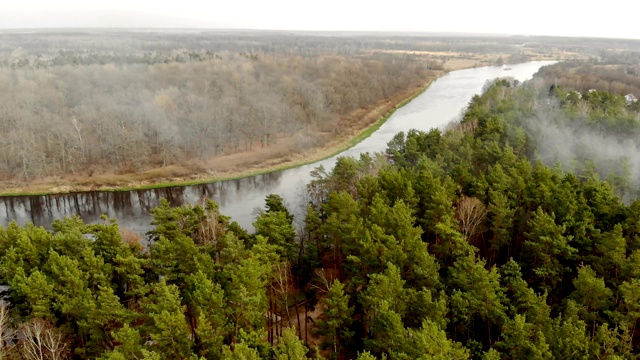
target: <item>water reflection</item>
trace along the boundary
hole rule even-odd
[[[310,179],[309,172],[319,164],[330,170],[335,162],[335,157],[317,163],[283,171],[236,180],[223,181],[193,186],[119,192],[91,192],[42,196],[0,197],[0,225],[5,225],[14,220],[21,224],[28,222],[47,227],[56,219],[77,214],[86,222],[98,222],[103,214],[117,219],[122,226],[144,234],[148,229],[151,218],[149,210],[157,206],[161,198],[165,198],[173,205],[192,204],[203,198],[212,199],[220,205],[221,211],[246,228],[252,228],[253,210],[257,207],[262,207],[265,196],[271,193],[280,194],[295,214],[302,214],[305,201],[304,186]],[[426,92],[399,110],[373,135],[342,154],[352,156],[367,152],[382,151],[395,133],[413,128],[426,131],[434,127],[444,127],[464,109],[473,95],[479,93],[486,81],[501,76],[510,76],[522,81],[528,79],[542,66],[552,62],[533,62],[514,66],[507,73],[502,67],[487,67],[453,72],[434,82]]]
[[[189,203],[196,203],[199,199],[206,198],[216,201],[223,208],[238,204],[241,199],[253,193],[261,195],[268,192],[282,178],[283,172],[278,172],[248,178],[184,187],[171,187],[146,190],[140,190],[117,192],[93,192],[40,196],[4,197],[0,199],[0,214],[5,214],[0,224],[4,225],[13,220],[21,224],[28,222],[47,227],[56,219],[74,214],[78,215],[86,222],[97,222],[103,214],[118,219],[119,223],[128,228],[139,231],[145,231],[151,219],[148,211],[159,205],[160,199],[165,198],[174,206]]]

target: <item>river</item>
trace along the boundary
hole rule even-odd
[[[149,210],[157,205],[160,198],[166,198],[173,204],[195,203],[204,196],[219,203],[222,214],[230,216],[242,226],[251,230],[256,208],[264,207],[264,198],[271,193],[280,194],[293,214],[300,214],[304,206],[304,186],[311,178],[309,172],[322,164],[327,170],[331,169],[338,156],[357,156],[362,153],[383,151],[388,141],[398,132],[413,129],[427,131],[433,128],[443,128],[452,120],[458,118],[473,96],[480,93],[486,81],[499,77],[512,77],[520,81],[528,80],[542,66],[552,63],[539,61],[503,67],[484,67],[451,72],[434,81],[425,92],[397,111],[372,135],[352,148],[334,157],[315,163],[277,172],[236,180],[222,181],[201,185],[172,187],[159,189],[116,192],[94,192],[33,196],[14,196],[0,197],[0,225],[5,226],[14,220],[21,224],[28,222],[47,227],[56,219],[77,214],[87,222],[98,222],[103,214],[117,219],[119,226],[143,233],[149,230],[151,218]]]

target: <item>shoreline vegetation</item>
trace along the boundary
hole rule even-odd
[[[407,96],[397,96],[392,99],[385,99],[366,111],[365,117],[378,113],[380,108],[390,109],[374,122],[358,130],[356,134],[351,134],[331,140],[326,145],[314,147],[307,149],[293,159],[288,156],[270,159],[268,163],[239,170],[223,173],[195,173],[184,176],[165,179],[161,178],[152,178],[141,181],[135,179],[136,175],[144,175],[161,169],[153,169],[142,173],[124,174],[116,176],[116,184],[91,184],[59,185],[64,179],[55,182],[35,184],[31,186],[27,186],[4,189],[0,192],[0,196],[29,196],[62,194],[98,191],[119,192],[154,189],[178,186],[188,186],[199,185],[214,182],[236,180],[285,170],[318,162],[332,157],[351,148],[366,139],[382,126],[396,111],[426,91],[434,81],[454,70],[445,71],[430,79],[416,89],[407,90],[402,94]],[[403,99],[394,105],[391,101],[398,98]]]
[[[190,186],[222,181],[236,180],[285,170],[318,162],[332,157],[351,148],[367,138],[382,126],[393,113],[426,91],[432,83],[449,72],[484,66],[495,66],[494,62],[487,59],[479,60],[472,57],[466,59],[456,58],[442,70],[430,77],[420,86],[405,90],[401,94],[382,100],[366,109],[358,109],[345,117],[359,116],[358,124],[363,126],[351,132],[329,140],[326,144],[305,149],[300,153],[277,155],[255,163],[242,164],[240,169],[234,168],[230,170],[214,171],[207,169],[206,164],[195,163],[191,166],[179,165],[181,166],[170,165],[166,167],[150,169],[139,173],[111,174],[92,176],[73,176],[50,179],[37,179],[26,184],[19,183],[0,184],[4,189],[0,190],[0,197],[49,195],[91,192],[95,191],[118,192],[157,189],[178,186]],[[240,153],[216,157],[221,158],[227,157],[229,161],[234,161],[237,156],[249,154]],[[376,121],[366,121],[370,117],[375,117]],[[253,150],[245,153],[257,152]]]

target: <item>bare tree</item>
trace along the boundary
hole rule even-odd
[[[330,290],[332,282],[337,278],[331,271],[329,271],[323,268],[314,270],[315,274],[314,281],[311,286],[323,294],[326,293]]]
[[[77,120],[76,116],[73,116],[71,120],[73,126],[77,134],[78,139],[81,149],[83,159],[84,157],[84,151],[85,153],[84,143],[81,132],[82,128],[81,124]]]
[[[456,213],[461,225],[461,230],[464,236],[468,239],[474,236],[478,231],[487,213],[487,208],[478,198],[462,196],[457,204]]]
[[[21,355],[28,360],[59,360],[66,359],[70,357],[69,347],[60,331],[47,322],[41,319],[33,319],[28,322],[23,324],[20,328],[18,335],[19,346]]]
[[[4,360],[9,358],[11,352],[15,345],[15,330],[11,327],[9,310],[7,305],[4,301],[0,301],[0,360]]]

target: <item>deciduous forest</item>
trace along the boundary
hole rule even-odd
[[[61,174],[111,170],[126,173],[199,159],[203,160],[220,154],[267,146],[285,136],[296,141],[291,150],[318,145],[336,136],[333,132],[349,129],[344,117],[356,109],[371,107],[379,102],[423,85],[426,79],[434,76],[425,63],[399,58],[358,59],[336,55],[317,56],[312,58],[286,54],[185,52],[161,56],[161,61],[149,60],[149,64],[140,61],[132,64],[106,63],[48,65],[35,62],[34,66],[0,69],[1,104],[0,129],[5,138],[0,148],[0,171],[5,177],[25,180]]]
[[[560,131],[542,132],[540,121],[575,135],[582,131],[602,138],[615,137],[637,144],[638,105],[613,89],[577,89],[546,76],[565,64],[546,69],[525,84],[505,78],[487,84],[485,93],[474,97],[463,117],[446,131],[398,133],[384,153],[339,159],[332,171],[317,167],[306,189],[310,200],[303,229],[295,229],[291,213],[277,194],[268,196],[250,234],[219,211],[216,204],[203,198],[201,204],[172,207],[166,201],[153,211],[153,229],[143,237],[119,228],[115,220],[105,218],[102,224],[85,224],[78,218],[59,219],[48,230],[31,225],[0,228],[0,281],[6,285],[4,302],[0,309],[0,356],[28,359],[308,359],[637,359],[640,339],[640,205],[635,177],[629,175],[635,154],[618,153],[618,158],[592,159],[588,146],[561,147],[567,143],[549,138]]]

